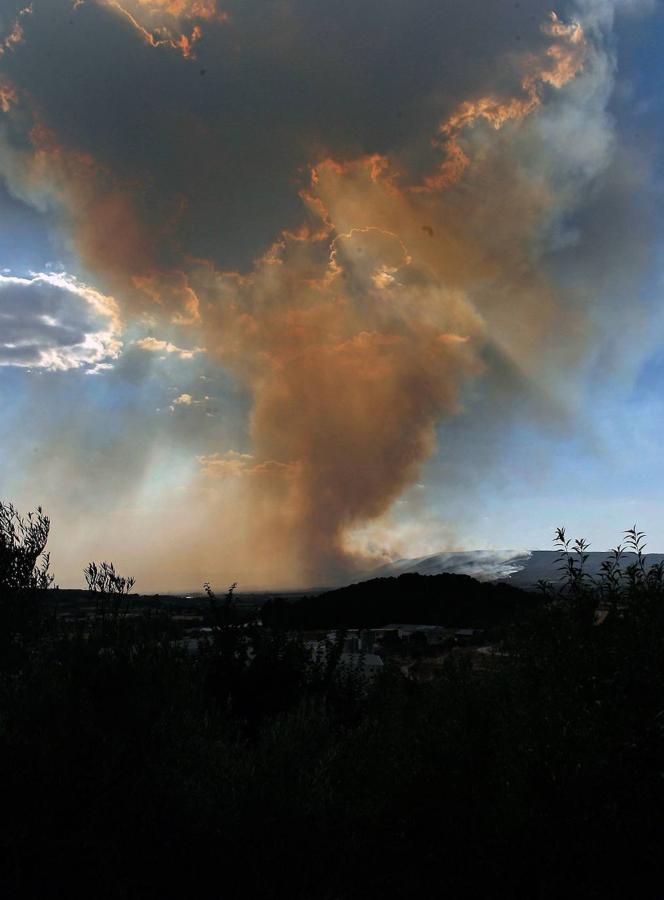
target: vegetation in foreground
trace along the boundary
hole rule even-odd
[[[92,615],[78,621],[55,613],[46,547],[50,522],[40,510],[23,520],[11,506],[0,505],[0,764],[4,777],[0,831],[0,886],[5,897],[114,898],[198,897],[288,898],[522,897],[526,898],[656,896],[661,892],[664,782],[664,571],[647,563],[641,534],[633,528],[594,582],[583,573],[585,543],[557,535],[564,586],[541,585],[542,600],[504,629],[487,664],[477,668],[471,654],[451,653],[432,684],[414,684],[390,667],[370,684],[340,664],[340,640],[331,642],[323,658],[312,661],[299,634],[289,626],[239,622],[231,590],[222,602],[209,590],[208,637],[199,655],[189,655],[178,639],[177,623],[161,609],[132,610],[131,583],[107,564],[88,566],[85,577],[97,600]]]

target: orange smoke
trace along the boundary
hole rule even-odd
[[[301,193],[313,224],[283,234],[246,275],[221,271],[205,261],[181,260],[178,268],[163,266],[160,249],[171,248],[173,221],[153,231],[144,225],[136,204],[142,185],[122,183],[87,155],[74,152],[39,124],[32,131],[34,153],[26,176],[38,190],[50,186],[67,210],[76,247],[87,266],[102,273],[129,309],[159,313],[167,321],[193,330],[193,352],[154,336],[139,343],[143,350],[178,354],[183,360],[205,348],[250,388],[254,402],[251,419],[252,454],[221,452],[201,457],[201,493],[212,517],[222,501],[234,531],[227,539],[244,541],[249,568],[259,579],[322,583],[353,563],[348,532],[384,514],[416,476],[435,448],[437,423],[460,409],[463,386],[483,371],[482,350],[488,339],[520,374],[544,384],[561,302],[531,256],[532,236],[557,202],[545,179],[532,179],[510,156],[510,149],[485,143],[472,166],[461,136],[480,120],[499,131],[506,123],[525,120],[541,104],[543,84],[558,90],[582,69],[587,45],[580,25],[564,25],[554,14],[543,30],[552,39],[542,58],[525,57],[519,97],[482,97],[461,103],[437,131],[446,156],[441,166],[415,187],[407,187],[387,156],[376,154],[348,160],[325,159],[313,167],[310,187]],[[214,4],[176,0],[136,0],[131,9],[176,17],[210,19]],[[170,45],[190,57],[193,37],[149,30],[118,0],[103,0],[127,18],[151,46]],[[585,322],[573,309],[566,314],[566,328],[582,340]],[[578,344],[565,342],[566,362],[573,363]]]
[[[483,119],[497,130],[503,127],[507,122],[527,116],[541,104],[541,85],[548,84],[559,89],[578,74],[583,67],[587,46],[582,27],[579,23],[564,24],[553,11],[549,22],[541,26],[542,33],[555,39],[547,49],[544,59],[530,57],[525,64],[528,70],[522,81],[523,97],[502,98],[494,96],[487,96],[461,103],[455,112],[439,127],[445,158],[438,172],[426,178],[423,185],[414,189],[419,191],[438,190],[459,180],[470,161],[461,144],[462,131]]]
[[[481,349],[487,335],[515,369],[546,392],[549,347],[559,325],[560,298],[528,257],[531,237],[555,202],[540,182],[525,175],[497,148],[478,157],[471,175],[458,136],[481,117],[497,130],[508,121],[525,119],[540,104],[539,85],[561,86],[582,67],[585,43],[580,26],[565,26],[553,17],[546,31],[557,39],[537,66],[531,59],[522,84],[525,96],[500,101],[488,98],[462,104],[441,130],[464,158],[454,178],[431,176],[422,192],[400,186],[401,179],[386,157],[376,155],[347,161],[327,159],[313,169],[311,187],[301,195],[322,227],[295,235],[285,235],[244,279],[207,271],[195,276],[210,349],[251,385],[254,398],[252,422],[253,460],[219,457],[205,460],[206,475],[243,480],[242,503],[249,518],[258,504],[265,552],[274,546],[274,537],[299,553],[291,563],[307,582],[329,578],[349,564],[347,534],[359,525],[380,517],[412,481],[435,447],[435,428],[441,417],[458,411],[462,386],[482,371]],[[579,354],[586,326],[578,312],[569,311],[566,326],[579,334],[579,343],[568,342],[569,363]],[[320,250],[328,244],[330,254],[323,265]],[[468,176],[458,191],[455,184],[465,172]]]
[[[24,33],[21,18],[32,13],[32,6],[29,5],[19,11],[17,16],[12,26],[8,35],[0,39],[0,59],[8,50],[12,50],[17,45],[23,42],[24,38]]]
[[[16,89],[10,82],[0,78],[0,108],[4,113],[8,113],[11,109],[18,101],[18,95]]]
[[[215,0],[134,0],[133,4],[130,0],[97,0],[102,4],[114,9],[127,20],[138,33],[144,42],[155,48],[166,47],[178,50],[185,59],[195,59],[195,45],[201,40],[203,33],[200,24],[195,24],[188,34],[184,32],[176,33],[163,21],[158,18],[152,30],[139,20],[138,16],[142,11],[154,19],[155,15],[164,15],[178,23],[193,20],[214,21],[222,23],[229,21],[228,13],[218,10]]]
[[[228,13],[219,10],[216,0],[138,0],[139,5],[146,8],[148,12],[160,11],[179,19],[191,19],[214,20],[222,22],[227,21]]]
[[[441,415],[457,410],[459,389],[465,379],[482,370],[477,355],[483,332],[481,321],[469,303],[412,262],[402,242],[391,232],[370,228],[337,235],[326,261],[320,257],[321,239],[287,238],[258,264],[252,275],[242,279],[202,268],[195,276],[209,349],[251,385],[255,400],[252,418],[253,458],[219,455],[203,460],[207,476],[243,479],[242,501],[248,516],[260,505],[266,543],[274,540],[275,526],[298,557],[291,561],[306,582],[332,576],[348,563],[343,537],[348,527],[383,514],[414,476],[435,445],[435,425]],[[282,504],[287,497],[288,523],[284,523]]]
[[[56,134],[37,120],[29,135],[34,150],[24,170],[25,187],[35,193],[47,192],[59,201],[69,216],[68,224],[76,250],[88,266],[102,276],[112,290],[125,298],[125,302],[134,312],[161,306],[175,323],[189,324],[198,320],[198,300],[183,271],[162,268],[158,263],[159,247],[168,241],[173,227],[173,221],[167,218],[159,229],[151,229],[142,220],[136,206],[143,187],[134,181],[121,181],[89,154],[78,152],[61,143]]]

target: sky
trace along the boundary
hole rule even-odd
[[[650,550],[664,552],[664,324],[662,243],[664,8],[653,0],[578,0],[554,6],[533,0],[35,0],[0,2],[0,497],[26,511],[40,504],[51,517],[52,564],[60,586],[83,586],[82,569],[91,560],[110,560],[144,592],[196,590],[206,581],[249,588],[302,587],[338,582],[391,560],[453,549],[548,549],[557,525],[606,550],[635,522],[648,533]]]

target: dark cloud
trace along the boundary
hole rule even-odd
[[[432,159],[431,136],[461,98],[518,90],[524,50],[537,55],[547,43],[539,27],[549,13],[546,1],[531,0],[523,10],[510,0],[454,2],[450,0],[369,0],[267,2],[252,0],[224,4],[229,22],[203,21],[196,62],[167,47],[151,47],[114,6],[90,0],[72,11],[70,0],[34,0],[32,14],[23,18],[24,42],[5,55],[3,69],[37,111],[40,121],[76,152],[89,154],[131,189],[137,216],[154,228],[171,219],[170,240],[161,242],[158,253],[164,266],[181,252],[208,258],[225,267],[244,268],[286,227],[297,227],[304,213],[296,191],[307,182],[303,167],[324,156],[347,157],[377,153],[394,155],[415,170]],[[128,0],[124,5],[138,14],[145,10]]]

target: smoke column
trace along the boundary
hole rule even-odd
[[[67,4],[35,3],[7,18],[1,50],[0,105],[4,115],[0,165],[13,194],[39,209],[56,209],[59,232],[87,278],[112,298],[119,333],[139,329],[135,347],[185,360],[203,356],[221,366],[251,393],[250,447],[201,453],[189,496],[201,516],[176,539],[182,556],[237,567],[237,577],[282,584],[322,583],[371,564],[353,543],[353,531],[385,516],[437,448],[438,423],[462,411],[464,391],[478,379],[494,377],[488,359],[502,358],[553,407],[587,354],[597,296],[565,287],[550,260],[567,239],[564,223],[612,164],[613,128],[605,110],[614,84],[610,41],[614,4],[582,3],[566,18],[535,4],[528,23],[500,19],[482,28],[482,4],[465,11],[481,65],[467,65],[446,19],[455,6],[421,1],[416,11],[397,1],[350,15],[345,5],[334,23],[317,3],[293,16],[285,7],[262,18],[255,5],[176,0],[77,0],[68,32],[59,15]],[[98,96],[81,83],[80,97],[64,100],[63,90],[94,50],[99,56]],[[379,16],[385,16],[384,56],[352,51],[353,34],[362,42]],[[56,57],[39,57],[47,41],[69,53],[70,70]],[[336,79],[325,69],[329,42],[337,48]],[[435,48],[425,23],[434,16],[442,44]],[[202,401],[185,391],[173,402],[192,408]],[[514,48],[514,31],[523,25],[527,46]],[[125,48],[130,83],[118,62],[119,48]],[[408,58],[418,74],[418,85],[409,84]],[[321,26],[328,43],[312,44]],[[394,72],[396,47],[405,63]]]

